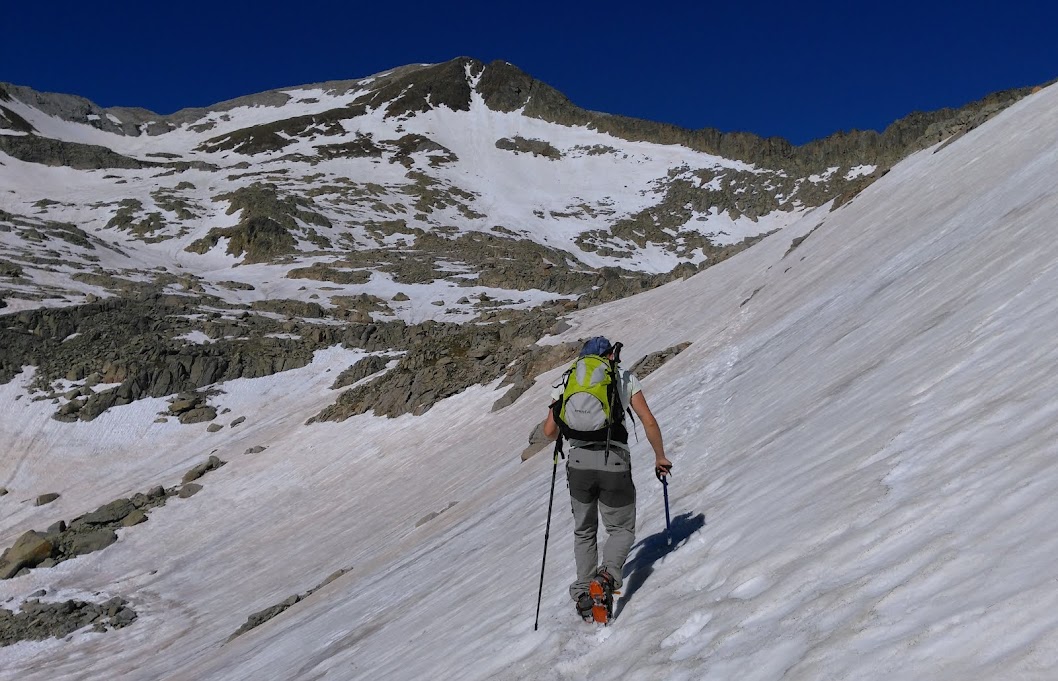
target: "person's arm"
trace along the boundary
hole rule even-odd
[[[548,414],[543,424],[543,433],[548,439],[553,441],[558,437],[559,429],[557,424],[554,419],[553,410],[549,406]]]
[[[647,438],[655,454],[655,469],[661,471],[660,475],[667,475],[673,463],[665,456],[662,434],[659,426],[646,401],[641,390],[631,396],[630,405],[642,424]]]

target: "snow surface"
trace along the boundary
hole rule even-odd
[[[48,599],[125,597],[140,615],[127,629],[0,648],[0,679],[738,679],[747,681],[841,679],[1058,679],[1058,345],[1058,242],[1053,232],[1058,206],[1058,86],[1034,94],[948,146],[918,152],[836,212],[818,208],[750,249],[687,280],[580,313],[558,342],[601,333],[626,342],[626,361],[686,340],[694,344],[645,380],[645,393],[662,427],[675,468],[670,490],[674,546],[666,546],[663,502],[644,437],[633,449],[640,518],[617,619],[608,629],[576,621],[566,590],[574,571],[563,471],[559,469],[538,632],[533,627],[552,462],[547,452],[520,463],[525,437],[543,415],[551,370],[512,407],[491,414],[499,386],[473,387],[416,418],[355,417],[341,423],[303,424],[338,394],[327,386],[358,354],[338,348],[320,352],[311,366],[262,379],[224,383],[217,403],[248,422],[219,432],[152,421],[165,400],[146,400],[110,411],[91,423],[62,424],[49,419],[53,405],[18,398],[29,373],[0,388],[4,466],[0,471],[0,541],[9,546],[22,531],[79,515],[124,494],[178,481],[182,472],[214,452],[229,464],[207,475],[202,492],[187,500],[172,500],[106,550],[0,583],[0,604],[11,608],[42,587]],[[250,614],[314,587],[340,567],[352,570],[260,627],[224,643]],[[49,506],[33,507],[31,499],[50,490],[63,495]]]

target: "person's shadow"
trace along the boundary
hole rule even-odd
[[[705,525],[704,515],[700,513],[693,516],[688,512],[672,518],[670,532],[663,531],[645,538],[632,547],[638,549],[634,557],[625,564],[622,594],[615,608],[614,619],[618,617],[624,608],[653,572],[654,564],[676,549],[688,538]]]

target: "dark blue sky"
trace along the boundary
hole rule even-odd
[[[726,131],[743,130],[802,143],[843,129],[880,129],[910,112],[965,104],[997,90],[1039,84],[1058,77],[1058,2],[942,2],[894,0],[884,3],[727,0],[723,2],[478,2],[326,2],[318,1],[235,3],[66,2],[11,2],[1,11],[7,26],[0,44],[0,79],[42,90],[82,95],[104,106],[141,106],[164,114],[277,87],[364,76],[408,63],[444,61],[459,56],[506,60],[553,86],[583,108],[678,124],[689,128],[714,127]]]

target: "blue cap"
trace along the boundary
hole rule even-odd
[[[580,352],[580,356],[593,355],[606,356],[614,349],[609,340],[601,336],[588,339]]]

